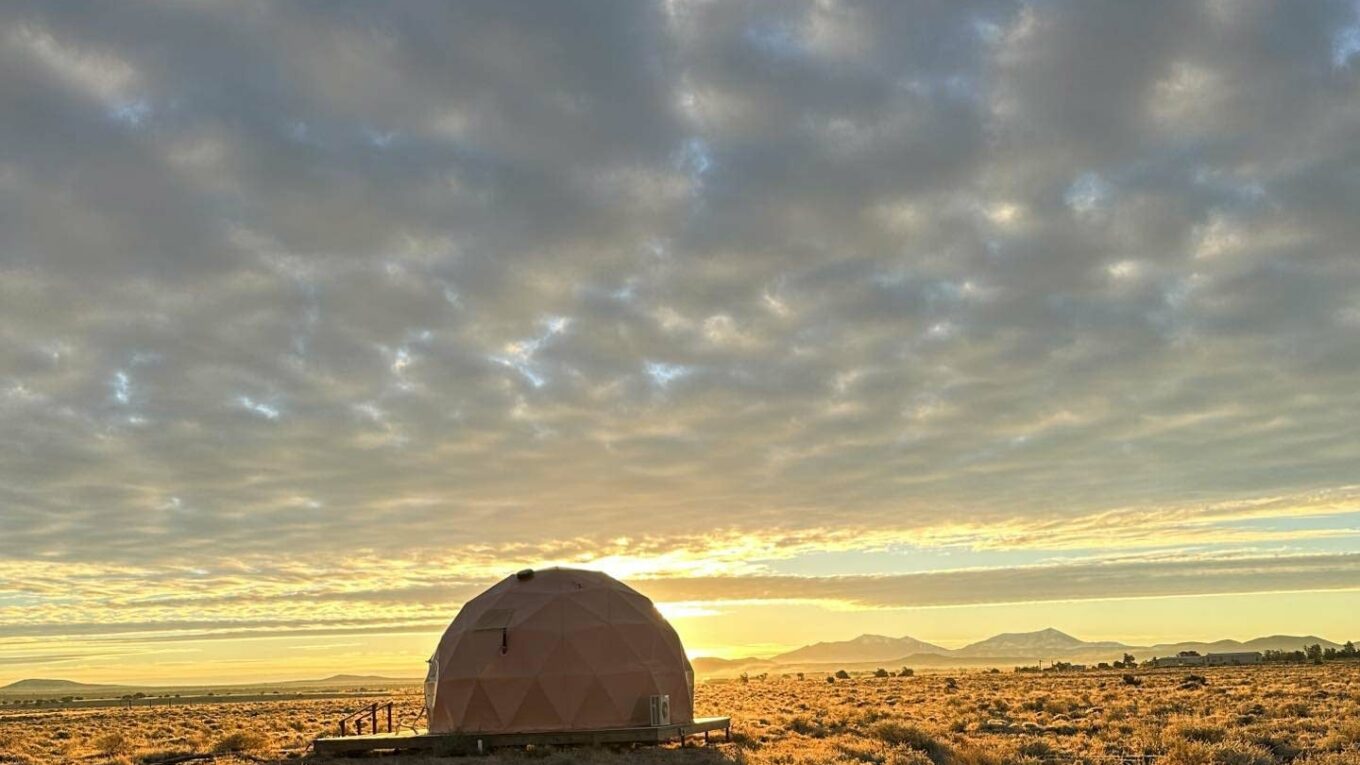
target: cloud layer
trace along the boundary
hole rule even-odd
[[[0,560],[29,567],[0,594],[0,611],[58,601],[30,591],[40,561],[55,582],[127,579],[145,587],[166,572],[202,570],[213,586],[177,581],[179,604],[230,594],[269,612],[279,566],[295,561],[300,588],[331,560],[433,560],[461,582],[482,582],[507,561],[613,561],[624,573],[706,575],[756,571],[781,548],[952,545],[963,549],[1252,546],[1331,540],[1331,552],[1355,552],[1353,526],[1311,527],[1294,519],[1353,513],[1360,444],[1360,185],[1360,23],[1354,3],[758,3],[671,0],[653,3],[410,3],[392,11],[360,3],[71,6],[17,2],[0,11]],[[771,584],[773,596],[920,604],[875,579]],[[1246,580],[1259,589],[1360,585],[1348,556],[1338,568],[1263,566]],[[751,598],[755,581],[710,580],[699,595]],[[1182,591],[1152,575],[1134,587],[1141,595]],[[991,585],[975,582],[944,599],[962,603]]]

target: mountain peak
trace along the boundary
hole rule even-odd
[[[883,635],[866,633],[860,635],[847,642],[860,644],[871,645],[890,643],[894,643],[902,639],[912,640],[908,637],[904,638],[895,638]]]
[[[1012,636],[1026,636],[1052,638],[1055,637],[1063,639],[1081,642],[1080,640],[1054,627],[1025,632],[1002,633],[993,637]]]
[[[1055,628],[1051,627],[1035,631],[1018,633],[1004,633],[969,645],[959,650],[960,654],[978,656],[986,655],[997,656],[1030,656],[1073,651],[1078,649],[1095,648],[1119,649],[1127,647],[1120,643],[1107,641],[1091,642],[1079,639]]]
[[[1016,636],[1030,636],[1047,640],[1064,641],[1073,644],[1083,644],[1086,642],[1060,630],[1052,627],[1042,629],[1028,633],[1011,633]]]
[[[913,653],[948,654],[947,649],[908,636],[894,637],[875,634],[862,634],[850,640],[816,643],[774,657],[773,661],[788,662],[854,661],[891,661]]]
[[[335,674],[316,681],[300,681],[304,682],[331,683],[379,682],[403,682],[398,678],[392,678],[384,676],[374,675],[340,674]]]
[[[31,678],[17,681],[8,685],[0,687],[0,690],[15,691],[53,691],[108,687],[60,679]]]

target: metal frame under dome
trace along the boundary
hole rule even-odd
[[[439,754],[469,754],[485,752],[495,748],[538,746],[589,746],[627,744],[660,744],[670,742],[681,742],[688,737],[702,735],[707,743],[711,733],[722,730],[726,741],[731,739],[731,722],[729,717],[696,718],[692,723],[678,723],[669,725],[573,731],[514,733],[463,733],[435,734],[410,732],[319,738],[314,741],[314,750],[320,754],[346,754],[386,750],[405,751],[427,751]]]

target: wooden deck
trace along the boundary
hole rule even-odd
[[[473,754],[506,747],[628,744],[632,743],[657,744],[673,741],[682,741],[689,736],[702,735],[707,742],[711,733],[722,729],[726,738],[730,739],[730,718],[726,717],[695,718],[691,723],[611,729],[528,733],[438,734],[407,732],[317,738],[313,749],[319,754],[344,754],[386,750],[409,751],[429,751],[438,754]]]

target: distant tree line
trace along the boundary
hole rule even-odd
[[[1348,641],[1340,648],[1330,647],[1324,648],[1319,644],[1306,645],[1302,650],[1287,651],[1279,650],[1268,650],[1263,652],[1263,661],[1270,663],[1299,663],[1310,662],[1318,665],[1326,661],[1343,660],[1360,658],[1360,652],[1352,641]]]

